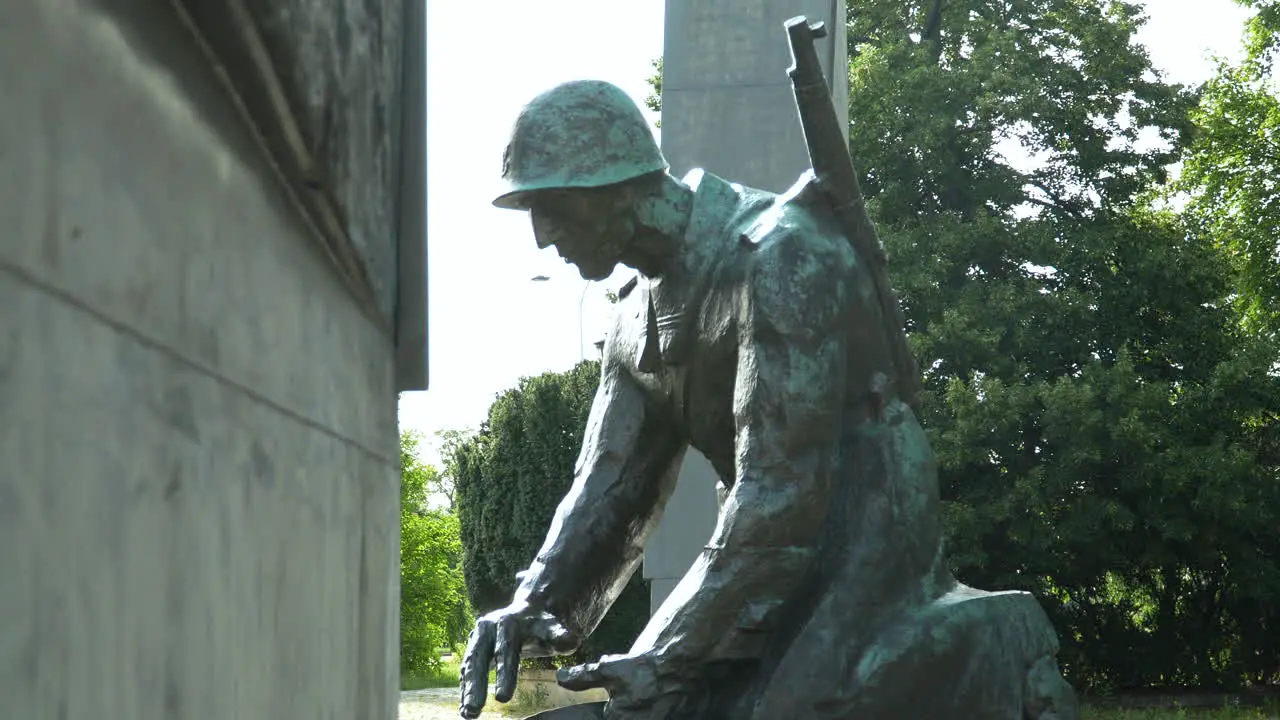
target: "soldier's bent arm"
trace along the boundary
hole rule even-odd
[[[686,442],[665,419],[654,413],[632,375],[607,358],[590,414],[572,487],[558,506],[543,545],[531,565],[521,576],[514,600],[548,612],[568,629],[572,646],[577,646],[595,627],[641,563],[645,538],[656,524],[662,508],[673,489]],[[531,640],[525,656],[550,655],[552,651]]]
[[[835,244],[819,244],[819,248],[761,248],[759,261],[739,307],[739,353],[734,404],[736,431],[736,478],[710,542],[635,645],[633,652],[651,655],[661,676],[684,675],[706,661],[755,657],[777,621],[779,611],[812,566],[840,458],[838,450],[844,404],[853,271],[851,253]]]

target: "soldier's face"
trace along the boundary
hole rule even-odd
[[[634,223],[628,210],[618,203],[616,194],[604,190],[559,190],[540,193],[530,204],[530,213],[536,240],[540,248],[554,247],[564,260],[575,265],[584,279],[597,280],[607,278],[619,262],[621,253],[634,233]]]

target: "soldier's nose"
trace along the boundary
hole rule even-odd
[[[540,213],[536,211],[531,211],[531,217],[534,234],[537,245],[540,249],[544,249],[555,244],[556,234],[554,225],[550,222]]]

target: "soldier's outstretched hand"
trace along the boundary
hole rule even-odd
[[[544,611],[537,610],[524,603],[515,603],[510,606],[487,614],[479,619],[470,636],[461,669],[461,690],[460,717],[470,720],[478,717],[487,700],[489,670],[496,666],[495,698],[500,702],[508,702],[514,695],[522,653],[531,657],[567,654],[575,650],[576,642],[560,621]]]
[[[610,699],[604,710],[604,720],[665,720],[673,716],[689,700],[687,682],[676,678],[662,676],[652,658],[645,654],[604,655],[599,661],[562,669],[557,674],[558,683],[564,688],[574,691],[581,691],[593,688],[603,688],[609,693]]]

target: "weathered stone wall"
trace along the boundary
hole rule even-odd
[[[397,434],[390,337],[357,303],[271,168],[228,93],[170,3],[155,0],[0,2],[0,383],[0,717],[168,720],[223,718],[389,719],[395,711],[398,587]],[[349,203],[372,189],[355,182]],[[355,151],[335,140],[339,158]],[[360,84],[353,70],[341,82]]]
[[[332,195],[348,236],[364,264],[381,311],[390,317],[394,300],[397,181],[402,49],[402,3],[383,0],[244,0],[248,10],[259,29],[315,161],[315,179]]]

